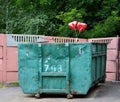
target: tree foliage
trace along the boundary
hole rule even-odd
[[[88,26],[86,30],[80,34],[79,33],[79,37],[87,38],[96,37],[110,37],[115,36],[120,34],[119,27],[120,29],[120,5],[119,0],[108,0],[110,1],[104,0],[66,0],[62,1],[58,0],[4,0],[0,0],[0,32],[2,33],[23,34],[34,34],[58,36],[76,37],[75,32],[68,27],[68,23],[73,21],[76,20],[80,22],[84,22],[88,24]]]

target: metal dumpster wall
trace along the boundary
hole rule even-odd
[[[87,94],[88,91],[92,85],[92,62],[91,64],[92,60],[92,44],[90,43],[72,43],[74,44],[70,44],[70,57],[69,55],[70,59],[70,90],[72,94]],[[94,72],[93,74],[95,74]]]
[[[110,81],[114,81],[117,80],[117,76],[118,70],[117,72],[118,66],[118,45],[119,47],[118,42],[119,37],[110,37],[108,38],[98,38],[90,39],[87,41],[92,42],[107,43],[108,43],[107,46],[107,56],[106,71],[106,80]]]
[[[39,81],[38,78],[39,80],[38,76],[39,78],[38,74],[39,76],[38,71],[39,67],[38,66],[40,63],[38,59],[38,54],[40,58],[40,55],[37,53],[41,53],[38,50],[38,45],[36,44],[20,44],[18,47],[18,60],[19,64],[18,62],[19,66],[18,64],[19,75],[18,73],[19,77],[19,83],[25,94],[26,93],[32,93],[30,94],[34,93],[33,94],[38,92],[40,87],[37,85],[39,85]]]
[[[106,75],[105,76],[106,70],[106,59],[107,45],[104,43],[93,43],[92,50],[92,79],[94,84],[100,81],[103,82],[105,81]]]
[[[106,52],[106,44],[100,44],[96,43],[93,47],[93,43],[89,43],[85,42],[87,43],[65,43],[45,44],[20,44],[19,47],[18,51],[19,51],[18,55],[19,63],[19,81],[21,86],[24,93],[45,93],[56,93],[75,94],[87,94],[88,90],[97,83],[98,83],[105,80]],[[91,64],[96,63],[96,66]],[[95,60],[92,60],[94,56]],[[93,75],[95,76],[93,80]],[[94,70],[92,67],[94,66]],[[91,48],[94,47],[94,49]],[[97,62],[94,61],[97,60]]]

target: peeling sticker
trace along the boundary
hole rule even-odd
[[[38,44],[38,47],[41,47],[41,44]]]
[[[48,63],[48,60],[46,60],[45,63]]]
[[[27,51],[26,56],[29,56],[29,53]]]
[[[47,59],[50,60],[50,58]]]

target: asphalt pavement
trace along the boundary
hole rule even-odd
[[[74,96],[74,98],[72,99],[68,99],[67,100],[66,95],[43,95],[42,98],[38,99],[37,99],[32,95],[27,95],[23,93],[20,87],[6,87],[0,88],[0,102],[108,102],[106,101],[113,102],[120,102],[120,82],[105,82],[107,83],[97,85],[97,86],[91,89],[90,90],[88,94],[88,95],[83,96],[79,95]]]

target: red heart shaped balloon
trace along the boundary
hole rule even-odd
[[[70,22],[68,25],[72,30],[76,30],[77,25],[77,21],[72,21],[74,22]]]
[[[79,32],[83,32],[87,27],[87,24],[85,23],[78,22],[77,24],[77,28]]]
[[[74,22],[70,22],[68,25],[72,30],[76,30],[76,28],[77,28],[79,32],[83,32],[87,27],[87,24],[85,23],[78,22],[76,21],[72,21]]]
[[[77,28],[79,32],[80,32],[80,31],[82,27],[81,22],[78,22],[77,24]]]
[[[75,30],[75,28],[72,23],[72,22],[67,25],[73,30]]]
[[[76,29],[77,26],[78,21],[77,23],[77,21],[73,21],[72,23]]]

